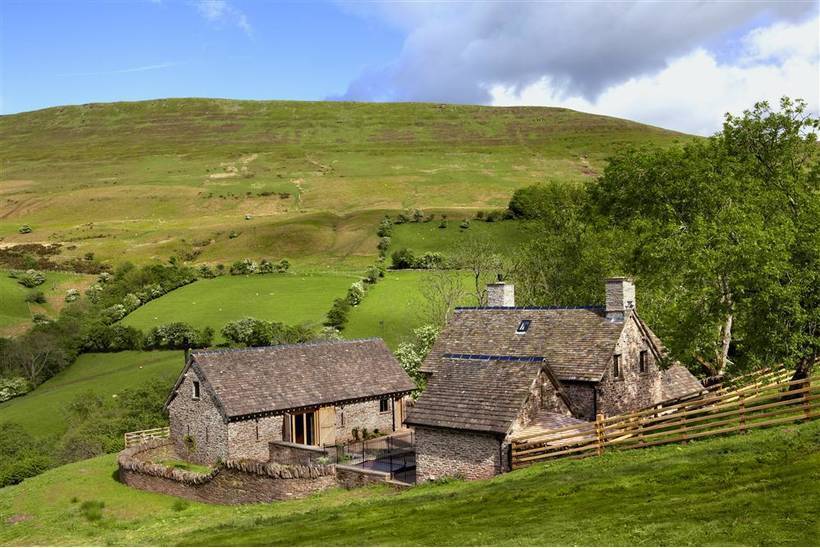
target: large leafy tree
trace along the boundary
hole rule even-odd
[[[629,150],[612,159],[599,181],[590,190],[591,205],[611,223],[632,235],[623,245],[630,249],[629,269],[640,277],[644,290],[649,290],[651,306],[645,312],[659,328],[672,350],[714,376],[772,359],[810,363],[817,354],[817,204],[818,200],[817,171],[816,119],[806,115],[804,103],[783,98],[778,111],[763,101],[739,116],[727,115],[723,130],[711,138],[668,149]]]

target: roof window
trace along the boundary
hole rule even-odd
[[[517,335],[518,334],[523,334],[527,332],[530,326],[531,322],[531,320],[522,320],[519,324],[516,330]]]

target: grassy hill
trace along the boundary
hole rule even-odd
[[[350,491],[334,490],[300,501],[234,507],[181,502],[173,497],[138,491],[118,483],[113,476],[117,461],[113,454],[68,465],[0,490],[0,544],[187,545],[687,545],[816,545],[820,534],[816,513],[820,500],[820,421],[723,438],[623,453],[610,453],[581,461],[565,460],[536,466],[487,481],[426,485],[399,492],[381,486]],[[82,502],[104,502],[101,521],[89,521],[81,511]]]
[[[688,136],[628,121],[555,108],[503,108],[425,104],[365,104],[329,102],[243,101],[196,99],[165,100],[61,107],[0,117],[0,160],[4,169],[0,185],[0,236],[6,242],[63,242],[63,258],[94,252],[101,258],[146,261],[153,257],[199,254],[197,260],[219,262],[249,256],[289,257],[297,265],[348,265],[358,269],[375,255],[375,224],[384,213],[410,207],[449,210],[453,216],[480,208],[503,208],[515,188],[545,180],[583,181],[600,171],[604,158],[620,147],[645,143],[670,143]],[[19,235],[16,228],[25,223],[34,226],[32,234]]]
[[[150,380],[159,379],[166,381],[170,389],[184,364],[183,351],[165,351],[161,352],[125,352],[106,354],[83,354],[69,367],[28,394],[0,404],[0,421],[20,423],[33,436],[40,437],[62,434],[65,429],[65,406],[80,395],[92,392],[108,399],[123,390],[138,387]]]

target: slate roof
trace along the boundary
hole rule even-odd
[[[662,389],[663,391],[662,396],[664,400],[668,400],[680,398],[698,393],[704,390],[704,386],[681,364],[674,364],[662,372]]]
[[[522,308],[486,307],[457,309],[437,340],[422,367],[422,371],[431,373],[441,371],[444,355],[460,353],[533,357],[543,357],[559,380],[600,381],[623,328],[625,322],[614,322],[605,318],[604,310],[600,308]],[[530,320],[529,329],[523,335],[515,332],[522,320]]]
[[[407,425],[440,427],[483,432],[495,434],[507,434],[528,396],[530,388],[540,371],[546,367],[543,362],[509,361],[501,359],[487,360],[468,360],[452,358],[444,358],[440,361],[443,366],[430,380],[427,387],[409,413],[405,421]]]
[[[416,386],[380,338],[342,341],[326,341],[314,343],[226,350],[204,350],[191,352],[190,364],[213,395],[222,413],[229,418],[280,412],[313,406],[335,404],[409,393]]]

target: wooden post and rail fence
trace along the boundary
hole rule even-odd
[[[128,432],[124,434],[124,444],[126,448],[143,443],[152,439],[163,438],[168,438],[170,435],[170,430],[168,426],[132,432]]]
[[[701,438],[732,433],[743,433],[753,429],[818,418],[820,414],[817,402],[820,398],[820,373],[808,379],[788,380],[792,372],[780,370],[764,372],[748,378],[747,384],[739,387],[721,386],[694,399],[666,402],[630,413],[608,417],[598,414],[594,422],[545,431],[512,439],[512,465],[514,469],[547,460],[561,458],[582,458],[603,454],[606,450],[634,449],[676,443],[682,443]]]

